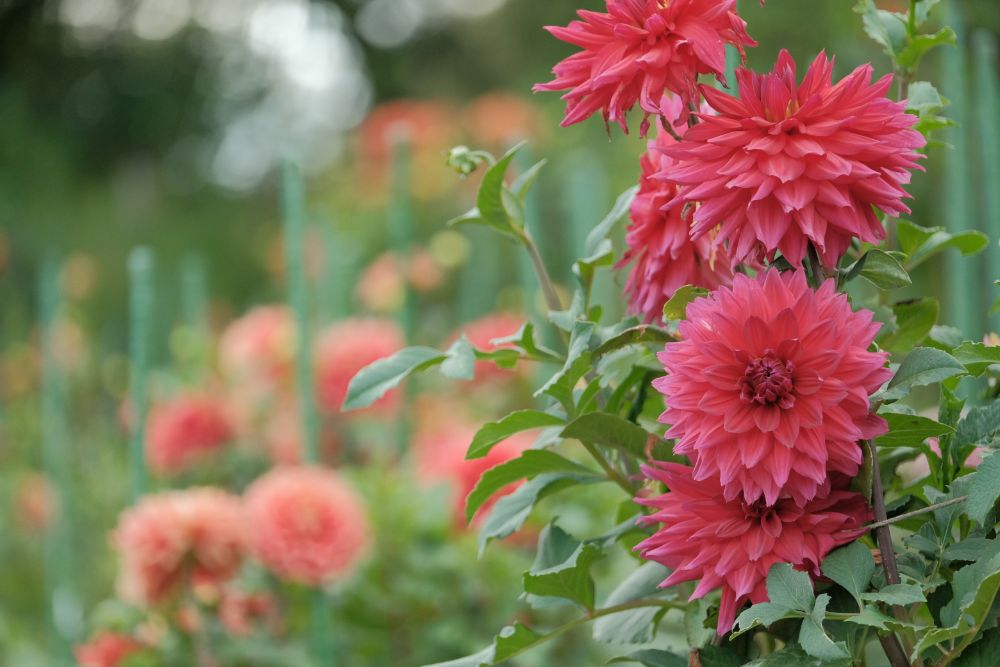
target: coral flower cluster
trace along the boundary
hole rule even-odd
[[[153,471],[159,474],[174,474],[182,472],[209,456],[235,437],[235,424],[228,408],[219,398],[200,394],[184,394],[154,405],[150,413],[146,443],[146,451],[149,465]]]
[[[322,409],[333,414],[339,413],[351,379],[364,367],[378,360],[392,355],[404,346],[404,337],[400,327],[390,320],[374,318],[355,318],[339,322],[325,329],[317,339],[314,350],[316,374],[316,386],[317,402]],[[396,394],[389,394],[370,408],[379,414],[393,413],[398,403]]]
[[[103,632],[92,639],[86,644],[78,646],[74,651],[74,656],[79,667],[120,667],[129,657],[143,650],[143,645],[128,635],[111,632]]]

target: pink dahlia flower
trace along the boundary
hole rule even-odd
[[[354,318],[333,324],[321,333],[314,346],[314,360],[316,371],[317,400],[320,407],[330,413],[339,413],[351,379],[364,367],[380,359],[388,357],[404,347],[404,336],[398,325],[389,320],[374,318]],[[391,412],[397,404],[395,393],[389,393],[372,407],[383,412]]]
[[[233,576],[239,570],[247,545],[243,509],[239,498],[219,489],[209,488],[196,488],[147,496],[138,505],[123,512],[112,538],[113,543],[120,556],[119,594],[128,602],[145,606],[160,603],[176,592],[179,588],[195,579],[223,581]]]
[[[680,207],[667,208],[667,204],[678,194],[676,186],[655,177],[657,173],[668,171],[674,162],[663,150],[676,142],[669,133],[660,128],[655,140],[649,142],[647,151],[641,159],[642,174],[639,189],[630,209],[630,223],[626,238],[628,248],[619,266],[634,262],[625,289],[632,311],[650,322],[662,320],[662,308],[677,289],[687,284],[713,289],[731,283],[732,273],[729,261],[721,249],[713,248],[710,237],[705,236],[695,241],[691,241],[689,222],[682,214]],[[665,99],[661,106],[666,109],[680,110],[679,98]],[[675,124],[678,131],[683,129]]]
[[[146,451],[150,469],[159,474],[174,474],[183,472],[220,449],[225,444],[235,437],[236,428],[228,408],[216,397],[199,394],[184,394],[153,406],[150,413],[146,443]]]
[[[872,65],[861,66],[837,84],[832,84],[833,61],[822,52],[812,64],[801,85],[797,85],[796,65],[786,50],[781,52],[772,73],[761,75],[742,69],[737,70],[738,98],[703,85],[700,89],[717,115],[699,114],[700,122],[688,131],[680,143],[665,150],[677,164],[660,175],[680,188],[672,207],[697,202],[691,236],[696,239],[715,231],[713,243],[729,242],[729,257],[734,264],[765,253],[771,258],[777,250],[793,265],[801,265],[811,241],[827,268],[835,266],[855,237],[874,244],[886,237],[874,208],[894,217],[910,211],[902,201],[909,196],[904,188],[922,156],[915,151],[926,143],[922,135],[913,128],[918,118],[905,112],[905,105],[885,97],[892,84],[891,74],[871,84]]]
[[[257,306],[228,325],[221,335],[219,345],[219,358],[221,370],[238,396],[244,399],[253,407],[259,407],[260,403],[273,401],[275,396],[288,392],[292,382],[296,344],[296,331],[293,315],[287,307],[280,305]]]
[[[314,467],[280,467],[272,470],[254,482],[246,493],[245,498],[254,552],[264,565],[280,577],[312,585],[318,585],[326,581],[344,579],[351,573],[362,557],[370,540],[370,532],[363,502],[351,488],[333,471]]]
[[[800,505],[829,490],[828,471],[854,476],[863,458],[858,440],[875,438],[887,431],[886,421],[870,412],[869,398],[892,374],[885,366],[887,354],[867,351],[880,327],[869,310],[853,312],[846,296],[836,292],[832,279],[813,292],[801,272],[780,273],[773,268],[754,279],[737,273],[731,288],[723,288],[691,303],[679,328],[680,341],[669,343],[659,357],[668,373],[653,384],[666,398],[666,409],[659,420],[671,425],[666,436],[679,439],[674,450],[693,459],[695,480],[719,479],[729,501],[741,494],[752,504],[762,497],[769,505],[788,495]]]
[[[746,32],[746,25],[736,12],[734,0],[607,0],[607,13],[578,10],[579,19],[566,27],[550,26],[545,28],[557,38],[584,49],[555,65],[553,82],[535,85],[535,91],[566,91],[567,110],[562,125],[567,126],[584,120],[600,109],[606,123],[616,122],[627,132],[627,113],[638,103],[644,114],[641,132],[644,136],[649,126],[648,116],[665,116],[668,112],[660,105],[664,94],[668,90],[681,98],[681,117],[686,120],[688,105],[698,99],[697,78],[699,74],[715,74],[721,81],[726,67],[725,50],[726,44],[736,46],[742,54],[744,47],[757,45]]]
[[[691,596],[692,600],[703,597],[712,590],[721,589],[722,595],[717,632],[721,635],[729,631],[739,610],[746,601],[757,603],[767,601],[766,577],[773,564],[783,562],[818,578],[823,559],[834,548],[852,541],[865,532],[863,526],[870,517],[870,511],[862,494],[839,490],[832,491],[828,496],[814,499],[802,506],[787,497],[770,506],[761,501],[747,502],[740,498],[728,500],[716,479],[697,480],[692,474],[692,469],[679,464],[658,462],[653,466],[643,466],[646,477],[665,483],[669,492],[652,498],[640,498],[635,501],[656,510],[642,522],[665,524],[656,533],[635,547],[645,559],[657,562],[671,569],[672,573],[660,586],[667,587],[693,580],[700,580]]]
[[[489,352],[497,349],[508,348],[514,348],[513,344],[494,344],[493,340],[512,336],[518,332],[527,320],[525,316],[507,312],[496,312],[488,314],[461,326],[457,332],[452,336],[452,340],[458,339],[463,333],[475,348]],[[475,367],[475,380],[494,380],[514,377],[512,371],[500,368],[492,361],[477,361]]]
[[[94,637],[88,643],[75,647],[74,656],[79,667],[120,667],[128,657],[142,650],[143,645],[128,635],[111,632],[103,632]]]

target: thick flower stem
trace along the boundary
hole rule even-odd
[[[873,481],[872,486],[872,504],[876,522],[875,534],[881,555],[887,583],[892,584],[899,584],[901,580],[889,529],[876,447],[874,441],[864,441],[871,454],[873,463],[872,468]],[[893,632],[883,635],[879,635],[879,640],[892,667],[910,667],[910,663],[898,637]]]

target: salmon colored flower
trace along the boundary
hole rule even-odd
[[[374,318],[354,318],[332,324],[319,335],[314,346],[317,398],[319,406],[325,411],[334,414],[339,413],[351,380],[361,369],[378,360],[391,356],[404,346],[404,336],[399,326],[390,320]],[[377,402],[373,407],[378,412],[390,412],[394,410],[398,401],[396,392],[391,392]]]
[[[728,243],[730,260],[735,264],[764,254],[772,259],[777,251],[794,266],[801,265],[811,242],[826,267],[835,267],[855,237],[865,242],[877,243],[886,237],[875,208],[892,217],[910,212],[902,200],[909,196],[904,188],[922,156],[916,152],[926,141],[913,127],[918,117],[905,113],[905,104],[885,97],[892,84],[891,74],[871,84],[872,65],[861,66],[835,85],[832,81],[834,62],[822,53],[815,59],[801,84],[797,84],[795,63],[787,51],[781,51],[773,72],[762,75],[743,69],[736,70],[739,92],[737,98],[704,85],[700,90],[717,115],[699,114],[700,122],[684,134],[683,141],[664,150],[677,163],[660,174],[663,179],[677,185],[680,190],[671,207],[699,204],[693,215],[692,238],[712,236],[714,244]]]
[[[205,487],[146,496],[136,506],[123,511],[111,540],[120,557],[119,594],[125,601],[144,606],[159,604],[176,593],[179,588],[196,580],[224,581],[237,573],[247,546],[243,509],[239,498],[219,489]]]
[[[313,467],[280,467],[272,470],[254,482],[246,492],[245,499],[254,553],[265,566],[280,577],[312,585],[347,578],[358,564],[370,541],[370,531],[363,502],[338,474],[330,470]]]
[[[296,333],[293,315],[287,307],[280,305],[257,306],[238,319],[229,324],[222,334],[219,343],[219,358],[221,370],[235,395],[251,408],[258,408],[260,404],[273,402],[275,397],[289,392],[292,383],[296,345]]]
[[[638,192],[630,208],[630,223],[626,238],[627,250],[617,268],[634,262],[625,287],[631,311],[649,322],[660,321],[664,305],[678,288],[688,284],[711,289],[732,283],[732,271],[724,250],[713,248],[710,237],[703,237],[696,241],[690,240],[690,227],[680,208],[667,209],[667,205],[677,194],[676,186],[654,177],[659,173],[668,171],[674,162],[664,154],[664,149],[676,142],[669,133],[660,128],[655,140],[651,141],[641,160],[642,175]],[[662,101],[661,108],[680,112],[679,98]],[[683,131],[681,126],[675,125],[676,132]]]
[[[746,601],[757,603],[767,601],[766,579],[771,566],[777,563],[787,563],[816,577],[820,576],[820,565],[827,554],[836,547],[852,541],[865,532],[863,526],[871,515],[864,495],[836,489],[824,497],[818,497],[801,506],[788,497],[768,506],[762,500],[747,502],[742,498],[728,499],[716,479],[696,480],[690,468],[679,464],[658,462],[642,468],[646,476],[667,485],[668,492],[652,498],[637,498],[636,502],[654,509],[653,513],[641,519],[645,524],[661,523],[664,527],[635,547],[642,557],[670,568],[671,574],[660,586],[667,587],[689,581],[700,580],[690,599],[699,599],[711,591],[721,588],[721,602],[717,631],[721,635],[729,631],[739,610]]]
[[[815,291],[810,289],[802,272],[780,273],[772,268],[754,279],[737,273],[732,288],[723,288],[691,303],[679,328],[679,342],[668,343],[659,357],[668,373],[653,384],[665,397],[666,409],[659,420],[671,425],[666,437],[679,439],[674,450],[693,459],[695,480],[719,479],[727,500],[734,501],[741,493],[749,504],[763,498],[769,506],[788,496],[800,505],[829,491],[829,471],[855,476],[863,457],[858,440],[875,438],[887,431],[886,421],[870,412],[869,399],[893,373],[885,366],[888,354],[868,350],[880,327],[869,310],[852,311],[846,295],[836,292],[832,279]]]
[[[642,135],[646,135],[650,116],[667,116],[661,100],[667,90],[681,98],[680,119],[685,122],[689,105],[698,103],[697,76],[710,73],[723,80],[726,66],[725,47],[732,44],[743,53],[744,47],[757,45],[746,32],[746,25],[736,12],[736,0],[607,0],[607,13],[579,9],[579,19],[565,27],[551,26],[545,28],[557,38],[583,49],[554,66],[554,81],[534,86],[535,91],[566,91],[567,110],[562,125],[568,126],[581,121],[600,111],[606,122],[615,122],[628,132],[627,114],[637,103],[643,111]]]
[[[150,469],[159,474],[175,474],[185,471],[214,453],[235,437],[236,428],[228,409],[219,398],[201,394],[183,394],[153,406],[150,412],[146,444],[146,451]]]
[[[103,632],[94,637],[88,643],[75,647],[74,655],[79,667],[120,667],[128,657],[142,650],[143,645],[128,635],[112,632]]]

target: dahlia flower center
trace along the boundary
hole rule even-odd
[[[791,361],[779,359],[772,350],[767,350],[764,355],[750,362],[747,366],[740,383],[740,398],[747,403],[756,403],[760,405],[770,405],[777,404],[783,408],[790,408],[794,405],[793,378],[794,365]]]

